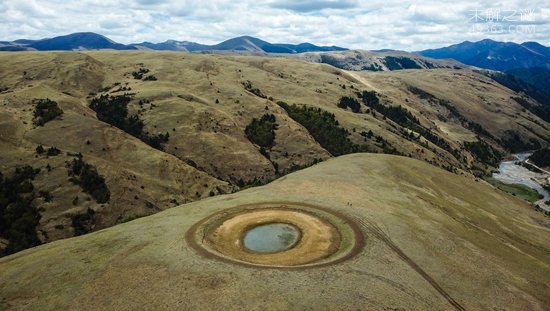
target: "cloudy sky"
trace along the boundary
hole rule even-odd
[[[489,38],[501,41],[535,41],[550,46],[550,2],[531,0],[484,1],[442,0],[405,1],[385,0],[322,0],[318,1],[278,0],[104,0],[0,0],[0,40],[11,40],[23,38],[36,39],[83,31],[99,32],[120,43],[132,43],[145,41],[160,42],[169,39],[213,44],[235,36],[246,35],[256,36],[270,42],[292,43],[309,42],[325,45],[337,45],[350,48],[371,49],[393,48],[411,51],[457,43],[466,40],[472,41]]]

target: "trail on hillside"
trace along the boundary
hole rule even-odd
[[[368,230],[370,234],[381,241],[385,244],[406,263],[423,278],[444,298],[457,310],[462,311],[467,310],[446,292],[429,274],[425,271],[411,258],[404,253],[379,226],[373,222],[368,220],[363,219],[359,217],[353,217],[358,223]]]
[[[372,85],[372,84],[355,72],[347,71],[344,72],[346,73],[364,85],[368,87],[373,90],[377,91],[377,88]]]

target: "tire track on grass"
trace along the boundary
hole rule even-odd
[[[371,221],[360,218],[361,217],[349,216],[354,218],[354,220],[365,228],[370,234],[384,243],[397,255],[432,286],[435,290],[453,306],[456,310],[465,311],[466,309],[449,294],[422,268],[411,258],[404,253],[378,225]]]

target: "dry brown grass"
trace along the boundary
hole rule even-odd
[[[0,259],[0,277],[1,308],[26,310],[175,309],[212,310],[223,306],[225,310],[252,309],[282,310],[311,308],[316,310],[357,309],[451,310],[461,307],[467,310],[493,309],[516,310],[545,310],[550,303],[547,293],[550,280],[549,221],[523,201],[499,191],[484,183],[476,183],[469,178],[452,174],[417,160],[386,155],[356,154],[333,159],[284,177],[266,186],[199,201],[84,236],[51,243]],[[184,237],[190,228],[213,213],[229,212],[234,207],[282,200],[315,205],[344,215],[357,223],[366,240],[365,247],[354,258],[337,264],[302,270],[265,269],[233,264],[205,257],[189,245]]]
[[[338,108],[336,104],[341,95],[353,96],[357,90],[373,89],[383,94],[383,102],[403,105],[415,113],[423,125],[432,129],[457,149],[463,141],[474,140],[475,134],[454,121],[444,122],[438,120],[439,108],[430,106],[407,91],[408,84],[422,88],[443,99],[447,99],[465,115],[482,125],[499,139],[507,129],[515,130],[524,138],[550,137],[549,126],[509,99],[516,94],[472,72],[451,70],[414,70],[378,73],[349,73],[327,65],[310,63],[296,59],[244,56],[190,54],[173,52],[129,52],[100,51],[94,52],[0,53],[0,86],[9,88],[0,95],[0,170],[7,173],[17,165],[28,164],[43,169],[36,181],[37,187],[51,192],[54,198],[50,203],[38,202],[43,209],[39,231],[44,242],[74,235],[69,217],[91,208],[97,212],[95,230],[119,223],[130,217],[147,215],[184,203],[235,190],[239,180],[267,182],[276,177],[274,162],[283,174],[310,165],[317,160],[330,158],[330,154],[317,143],[304,127],[294,121],[275,103],[279,100],[318,107],[335,114],[340,124],[350,131],[353,142],[366,145],[371,152],[383,152],[382,146],[373,139],[365,141],[360,132],[371,130],[386,140],[402,154],[441,166],[452,166],[468,171],[473,162],[472,156],[465,152],[466,161],[459,161],[447,152],[431,144],[427,148],[402,136],[394,122],[368,114],[357,114]],[[131,114],[140,111],[148,132],[171,134],[164,153],[117,129],[97,120],[94,113],[88,106],[88,100],[103,87],[117,95],[115,83],[130,87],[136,98],[129,106]],[[83,154],[105,177],[112,194],[109,204],[98,205],[67,179],[65,162],[72,159],[66,152]],[[253,117],[260,117],[266,112],[274,114],[279,125],[269,161],[244,135],[244,129]],[[49,98],[58,102],[65,113],[61,118],[36,129],[32,124],[33,98]],[[64,153],[56,157],[35,157],[34,149],[39,144],[58,147]],[[158,81],[134,80],[130,73],[141,66],[148,68]],[[273,100],[258,97],[244,89],[242,83],[248,80]],[[140,99],[150,100],[154,105],[145,104],[143,109],[137,104]],[[78,195],[81,204],[73,206],[72,201]],[[44,169],[48,163],[54,168],[49,173]],[[521,125],[533,128],[531,133]]]

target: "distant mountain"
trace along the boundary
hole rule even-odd
[[[536,42],[527,42],[520,44],[509,42],[499,42],[487,39],[477,42],[472,42],[466,41],[462,43],[442,48],[427,50],[418,53],[424,56],[439,59],[454,59],[463,63],[486,69],[494,70],[503,72],[503,74],[492,73],[488,73],[491,77],[495,79],[500,83],[516,91],[522,91],[543,104],[550,105],[550,48],[542,45]]]
[[[161,50],[168,51],[181,51],[190,52],[206,50],[208,47],[207,45],[203,45],[198,43],[185,41],[168,40],[161,43],[156,43],[146,42],[133,44],[131,45],[139,49]]]
[[[75,33],[48,39],[34,40],[21,39],[10,42],[4,41],[0,41],[0,51],[15,51],[36,50],[40,51],[63,50],[83,50],[102,49],[131,50],[144,49],[194,52],[209,51],[243,51],[261,53],[284,53],[288,54],[295,53],[329,51],[343,51],[348,49],[335,46],[317,46],[311,43],[291,44],[273,44],[254,37],[246,36],[238,37],[227,40],[215,45],[206,45],[194,42],[170,40],[160,43],[143,42],[126,45],[117,43],[102,35],[85,31],[84,33]]]
[[[191,52],[206,51],[241,51],[261,53],[286,53],[284,54],[296,53],[328,51],[343,51],[348,49],[335,46],[317,46],[310,43],[302,43],[297,45],[289,44],[273,44],[254,37],[246,36],[242,36],[227,40],[215,45],[207,45],[191,42],[183,41],[183,42],[171,40],[161,43],[155,44],[146,42],[144,43],[131,44],[138,48],[146,48],[156,50],[178,50]]]
[[[488,39],[476,42],[465,41],[459,44],[453,45],[446,47],[421,51],[420,54],[427,57],[439,59],[446,59],[451,58],[459,61],[465,64],[476,66],[482,68],[501,71],[505,71],[520,68],[533,68],[538,67],[550,70],[550,48],[535,42],[527,42],[520,44],[509,42],[499,42]]]
[[[103,49],[111,49],[120,50],[137,49],[134,47],[124,45],[113,41],[104,36],[89,32],[83,32],[81,33],[75,33],[63,36],[39,40],[30,40],[22,39],[0,46],[0,50],[6,51],[21,50],[37,50],[41,51],[54,50],[80,50]]]

